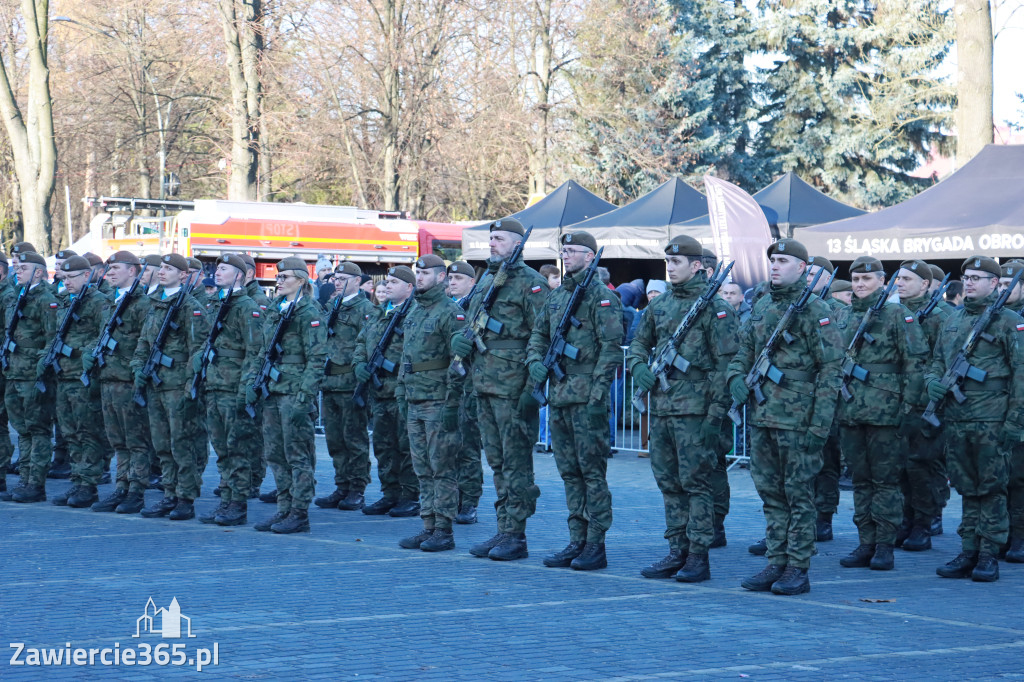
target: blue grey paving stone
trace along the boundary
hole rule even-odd
[[[732,471],[733,509],[726,523],[729,545],[711,553],[712,580],[699,586],[642,579],[638,570],[666,553],[661,502],[648,462],[621,451],[608,465],[616,518],[607,539],[610,568],[593,574],[542,567],[541,558],[567,542],[563,490],[550,454],[536,456],[537,479],[543,493],[528,529],[530,559],[505,564],[469,556],[468,547],[494,534],[493,489],[486,486],[478,525],[455,527],[457,551],[433,555],[398,548],[397,541],[421,527],[418,519],[371,518],[359,513],[312,509],[312,534],[283,537],[253,532],[251,523],[273,515],[274,506],[252,502],[249,526],[229,529],[36,505],[1,503],[0,640],[32,645],[94,647],[178,641],[131,637],[149,596],[162,608],[175,596],[194,627],[189,649],[219,643],[221,663],[205,672],[240,679],[308,678],[379,679],[743,679],[965,679],[1019,679],[1024,668],[1024,623],[1018,606],[1024,585],[1024,567],[1002,564],[1002,580],[992,585],[938,579],[933,570],[957,553],[958,497],[945,509],[945,535],[935,538],[933,552],[896,554],[896,570],[886,573],[841,568],[837,561],[857,544],[850,492],[843,493],[834,542],[822,543],[811,567],[812,593],[792,599],[746,592],[738,582],[762,568],[765,560],[748,554],[745,546],[763,536],[763,515],[747,471]],[[15,668],[2,661],[1,679],[49,679],[73,671],[77,677],[153,679],[199,673],[175,668]],[[322,440],[318,439],[318,494],[329,494],[333,475]],[[216,467],[210,464],[197,510],[200,515],[215,506]],[[49,481],[51,496],[67,487],[67,481]]]

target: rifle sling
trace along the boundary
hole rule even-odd
[[[503,339],[497,339],[493,340],[485,340],[485,344],[488,350],[524,350],[527,346],[527,340]]]

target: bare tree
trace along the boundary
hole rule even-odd
[[[988,0],[955,0],[954,7],[956,22],[958,75],[957,86],[957,162],[961,165],[973,158],[984,146],[993,142],[993,38],[990,4]]]
[[[261,129],[261,117],[263,94],[261,78],[261,64],[264,48],[264,6],[262,0],[218,0],[222,20],[226,51],[226,62],[231,92],[231,172],[227,198],[237,200],[258,200],[259,196],[260,157],[262,152]]]

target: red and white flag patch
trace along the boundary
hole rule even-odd
[[[716,315],[718,319],[722,319],[726,317],[727,315],[728,314],[724,311],[719,311]]]
[[[911,323],[914,321],[914,317],[912,316],[905,316],[905,318],[904,318],[906,323]]]
[[[826,317],[827,318],[823,318],[819,319],[819,326],[823,327],[829,324],[830,324],[830,319]]]
[[[193,312],[193,316],[200,316],[202,315],[202,311],[198,310],[194,310]]]
[[[58,306],[58,304],[56,303],[50,303],[49,306],[52,309],[56,309]]]
[[[535,294],[535,293],[539,293],[542,289],[541,285],[536,285],[531,288],[531,292]]]
[[[259,306],[262,310],[266,310],[268,306],[260,304],[260,306]]]
[[[311,322],[311,327],[319,327],[320,325],[320,321],[318,320],[314,320],[312,321]]]
[[[603,307],[610,307],[611,304],[609,299],[604,299],[600,301],[600,306]]]
[[[465,319],[465,315],[463,314],[456,314],[456,317],[457,321],[464,321]]]
[[[252,315],[254,318],[258,318],[260,317],[260,313],[261,312],[253,310],[255,311],[252,311]]]
[[[1016,326],[1016,330],[1019,332],[1024,331],[1024,324],[1017,324]]]

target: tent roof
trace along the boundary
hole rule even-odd
[[[869,214],[807,228],[801,231],[800,239],[812,253],[820,253],[836,260],[852,260],[861,255],[872,255],[884,260],[966,258],[977,253],[1001,257],[1022,254],[1024,247],[1024,145],[989,145],[957,172],[917,195],[897,205]]]

